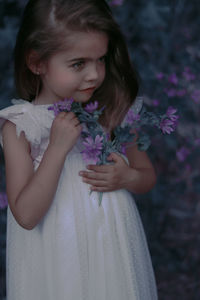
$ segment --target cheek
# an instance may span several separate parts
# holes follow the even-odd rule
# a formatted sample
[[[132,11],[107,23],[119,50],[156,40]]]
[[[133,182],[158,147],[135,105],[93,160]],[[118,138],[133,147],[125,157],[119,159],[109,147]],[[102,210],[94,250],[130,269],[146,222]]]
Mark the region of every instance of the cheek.
[[[62,82],[65,82],[67,80],[71,80],[69,79],[73,77],[73,75],[71,71],[70,73],[70,69],[68,69],[66,65],[64,63],[60,63],[56,64],[56,63],[52,65],[50,71],[49,69],[49,73],[52,78],[53,78],[54,76],[55,80]]]
[[[99,82],[100,80],[102,83],[105,78],[106,73],[106,69],[107,68],[103,67],[100,72],[99,75]]]
[[[106,71],[105,69],[102,75],[101,84],[103,83],[106,76]]]
[[[55,73],[55,77],[58,83],[58,84],[63,85],[69,85],[73,86],[77,81],[77,79],[75,75],[70,72],[62,71],[64,72],[60,72],[56,74]]]

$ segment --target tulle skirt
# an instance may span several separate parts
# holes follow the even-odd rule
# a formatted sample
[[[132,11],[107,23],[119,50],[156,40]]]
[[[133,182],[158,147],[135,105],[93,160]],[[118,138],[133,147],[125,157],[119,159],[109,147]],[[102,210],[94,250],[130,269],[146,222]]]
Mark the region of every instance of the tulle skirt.
[[[154,274],[145,235],[139,214],[134,200],[131,194],[125,190],[104,193],[101,206],[98,205],[98,193],[94,192],[90,195],[88,185],[82,182],[78,172],[86,167],[78,155],[74,154],[66,159],[55,197],[49,209],[39,224],[33,230],[26,230],[17,223],[8,206],[7,217],[7,245],[6,260],[7,300],[123,300],[157,300],[157,294]]]

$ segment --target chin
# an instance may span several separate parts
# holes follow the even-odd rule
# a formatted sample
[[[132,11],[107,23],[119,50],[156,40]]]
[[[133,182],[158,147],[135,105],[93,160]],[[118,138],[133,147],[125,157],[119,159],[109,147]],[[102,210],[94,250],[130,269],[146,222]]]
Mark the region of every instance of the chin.
[[[90,101],[91,97],[76,97],[78,98],[74,98],[75,102],[86,103]]]

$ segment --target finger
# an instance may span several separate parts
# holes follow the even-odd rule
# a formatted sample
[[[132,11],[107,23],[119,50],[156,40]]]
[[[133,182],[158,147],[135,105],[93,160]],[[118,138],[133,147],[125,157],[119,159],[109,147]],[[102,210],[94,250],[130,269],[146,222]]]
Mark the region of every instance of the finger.
[[[99,180],[90,179],[86,178],[83,178],[82,180],[83,182],[92,186],[101,187],[106,187],[107,185],[107,181]]]
[[[57,116],[57,118],[62,118],[66,117],[67,113],[63,111],[64,112],[60,112]]]
[[[80,123],[78,119],[77,118],[73,118],[75,119],[69,120],[71,121],[69,122],[75,126],[79,125]]]
[[[79,124],[75,127],[81,132],[83,128],[81,124]]]
[[[118,154],[113,152],[114,153],[111,153],[109,157],[110,157],[110,158],[114,163],[115,164],[122,165],[126,164],[126,165],[128,164],[125,158]]]
[[[107,158],[107,159],[112,161],[117,162],[122,160],[122,157],[118,154],[114,152],[110,153],[110,154]]]
[[[72,112],[68,112],[67,115],[68,118],[70,119],[77,118],[75,114]]]
[[[94,172],[80,171],[79,174],[81,176],[84,178],[94,179],[99,180],[105,180],[103,181],[107,180],[107,176],[106,176],[107,174],[98,173]]]
[[[112,191],[112,189],[107,187],[103,187],[91,186],[90,189],[91,191],[102,192],[108,192]]]
[[[89,165],[88,164],[87,169],[90,170],[101,173],[108,173],[110,169],[111,166],[107,165],[99,165],[101,166],[97,165]]]

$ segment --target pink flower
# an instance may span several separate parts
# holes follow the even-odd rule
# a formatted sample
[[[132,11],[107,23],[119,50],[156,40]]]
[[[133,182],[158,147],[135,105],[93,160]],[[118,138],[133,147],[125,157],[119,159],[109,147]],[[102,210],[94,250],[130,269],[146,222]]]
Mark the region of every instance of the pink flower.
[[[86,105],[85,109],[88,113],[92,113],[94,111],[98,108],[98,103],[96,100],[94,103],[90,103]]]

